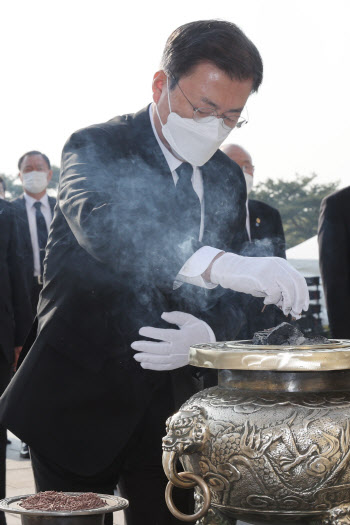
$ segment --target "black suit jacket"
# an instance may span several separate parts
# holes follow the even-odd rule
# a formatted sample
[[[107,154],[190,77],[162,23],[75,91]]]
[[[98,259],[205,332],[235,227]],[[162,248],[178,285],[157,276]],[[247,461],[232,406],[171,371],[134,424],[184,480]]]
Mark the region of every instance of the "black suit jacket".
[[[33,284],[34,266],[34,257],[30,234],[28,216],[27,217],[26,202],[23,194],[22,196],[12,200],[11,203],[14,207],[15,211],[21,240],[23,248],[24,266],[27,284],[30,291]],[[48,195],[49,205],[53,214],[56,202],[56,199]]]
[[[191,313],[208,322],[219,339],[233,339],[239,329],[241,310],[234,305],[234,294],[219,288],[209,290],[185,284],[173,291],[174,279],[185,261],[203,244],[225,249],[239,247],[245,228],[245,182],[241,169],[219,150],[202,169],[205,200],[205,229],[202,243],[188,237],[181,227],[181,218],[175,204],[175,188],[169,168],[154,136],[147,108],[137,114],[118,117],[104,124],[93,126],[75,133],[64,147],[58,199],[48,242],[44,267],[44,284],[38,310],[39,332],[35,342],[0,404],[0,415],[4,423],[26,442],[57,463],[75,472],[92,474],[108,465],[120,452],[142,417],[159,384],[173,384],[169,407],[178,406],[200,387],[194,370],[189,366],[170,372],[145,371],[132,357],[131,342],[140,338],[138,331],[143,325],[170,327],[159,318],[163,311],[179,310]],[[104,447],[100,443],[101,429],[104,436]],[[47,435],[54,436],[54,445]]]
[[[4,200],[0,199],[0,347],[11,365],[14,360],[14,347],[23,345],[26,336],[30,328],[31,322],[31,308],[28,291],[24,274],[23,251],[20,245],[14,211],[12,205]]]
[[[318,237],[319,243],[319,261],[331,332],[334,338],[350,338],[350,186],[349,186],[326,197],[321,204],[320,211]]]
[[[286,258],[285,247],[285,240],[283,227],[281,217],[279,211],[271,206],[263,202],[251,199],[249,199],[248,203],[250,230],[252,242],[257,256],[274,256]]]

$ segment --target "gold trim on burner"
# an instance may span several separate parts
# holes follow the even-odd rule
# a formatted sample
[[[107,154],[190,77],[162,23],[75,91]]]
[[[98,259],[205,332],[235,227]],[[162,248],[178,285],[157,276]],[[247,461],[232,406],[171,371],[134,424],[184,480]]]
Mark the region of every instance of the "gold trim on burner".
[[[325,371],[350,369],[350,340],[339,340],[333,339],[327,344],[291,346],[265,345],[254,345],[249,341],[232,341],[193,345],[190,349],[189,362],[193,366],[218,369],[253,370],[290,371]]]

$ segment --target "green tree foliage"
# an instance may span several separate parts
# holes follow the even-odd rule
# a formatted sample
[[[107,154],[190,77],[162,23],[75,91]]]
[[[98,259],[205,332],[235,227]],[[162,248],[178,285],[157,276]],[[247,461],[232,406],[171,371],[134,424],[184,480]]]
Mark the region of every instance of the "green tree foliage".
[[[11,200],[23,194],[23,190],[22,185],[17,174],[15,175],[10,175],[0,174],[1,177],[5,180],[6,186],[6,199]],[[55,194],[57,190],[60,170],[60,168],[54,165],[52,165],[53,176],[49,184],[48,189],[55,190],[48,193]]]
[[[16,176],[6,175],[2,173],[0,175],[3,179],[5,181],[6,187],[6,191],[5,196],[7,200],[12,200],[12,199],[17,197],[23,193],[22,186],[22,185],[17,183],[18,177]]]
[[[282,179],[269,179],[256,185],[250,196],[250,198],[262,201],[278,209],[281,215],[286,239],[287,248],[292,247],[304,241],[313,236],[317,233],[317,229],[320,205],[323,198],[336,190],[340,181],[334,181],[327,184],[319,184],[316,180],[318,175],[305,176],[296,174],[295,179],[286,181]]]

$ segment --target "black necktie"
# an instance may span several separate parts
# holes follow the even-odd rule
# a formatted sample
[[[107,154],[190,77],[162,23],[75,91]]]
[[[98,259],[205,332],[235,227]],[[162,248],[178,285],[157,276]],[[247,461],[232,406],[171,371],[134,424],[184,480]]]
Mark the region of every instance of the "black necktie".
[[[36,216],[37,232],[39,248],[40,262],[40,270],[42,276],[43,270],[43,259],[44,261],[46,243],[47,243],[48,232],[45,219],[43,214],[41,210],[41,202],[37,202],[33,204],[36,210]]]
[[[178,174],[179,178],[176,185],[176,196],[177,206],[180,212],[179,216],[181,229],[188,235],[192,236],[197,241],[198,241],[201,218],[201,205],[198,197],[193,188],[191,179],[193,171],[193,167],[188,163],[183,162],[176,170],[177,175]]]

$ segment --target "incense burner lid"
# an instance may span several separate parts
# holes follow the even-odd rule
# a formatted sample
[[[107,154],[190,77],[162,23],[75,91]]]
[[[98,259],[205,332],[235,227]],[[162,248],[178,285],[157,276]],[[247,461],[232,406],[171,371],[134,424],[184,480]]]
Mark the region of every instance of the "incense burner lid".
[[[350,340],[330,339],[328,344],[306,345],[295,346],[289,345],[253,345],[250,340],[230,341],[194,345],[190,347],[189,362],[193,366],[216,369],[282,371],[294,372],[307,371],[320,371],[345,370],[350,369]]]

